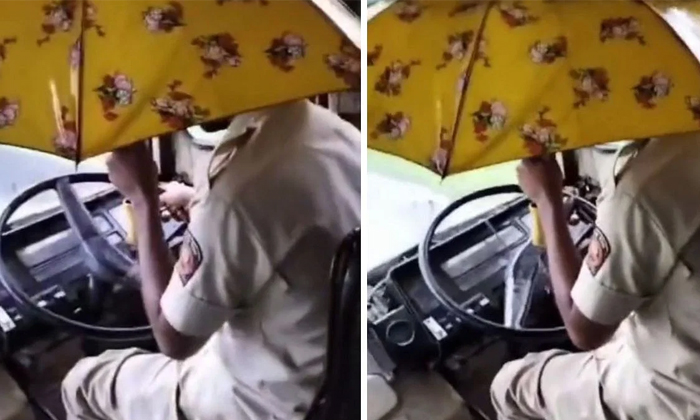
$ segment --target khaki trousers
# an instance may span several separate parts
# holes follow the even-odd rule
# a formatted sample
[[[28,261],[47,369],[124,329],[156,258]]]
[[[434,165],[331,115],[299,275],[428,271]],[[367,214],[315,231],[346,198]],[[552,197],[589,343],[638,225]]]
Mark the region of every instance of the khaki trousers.
[[[239,406],[233,391],[234,385],[225,368],[210,346],[206,345],[199,353],[184,361],[177,361],[160,354],[155,354],[136,349],[107,351],[99,356],[82,359],[68,374],[62,383],[62,396],[68,420],[236,420],[249,418]]]
[[[689,396],[687,392],[678,392],[681,388],[676,384],[643,367],[629,347],[618,339],[592,352],[570,353],[559,350],[552,350],[540,353],[532,353],[521,359],[506,363],[496,376],[491,387],[491,399],[500,420],[700,420],[700,398]]]

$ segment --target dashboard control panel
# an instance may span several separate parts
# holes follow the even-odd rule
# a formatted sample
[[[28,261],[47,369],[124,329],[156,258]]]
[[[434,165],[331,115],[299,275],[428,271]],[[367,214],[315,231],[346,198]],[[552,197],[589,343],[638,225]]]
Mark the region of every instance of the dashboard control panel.
[[[70,229],[61,212],[15,227],[3,234],[3,257],[6,264],[13,264],[17,269],[28,270],[34,280],[28,284],[22,284],[23,289],[38,306],[48,308],[53,312],[72,319],[81,320],[85,317],[84,295],[89,283],[90,277],[82,262],[83,256],[79,241]],[[0,328],[4,334],[11,350],[29,344],[51,328],[35,319],[19,306],[4,288],[0,284]],[[125,252],[135,257],[137,251],[125,243],[126,231],[126,220],[124,216],[119,197],[107,196],[93,200],[88,205],[96,225],[101,233]],[[185,225],[172,219],[163,220],[164,237],[168,240],[170,248],[175,252],[179,247]]]
[[[516,199],[501,206],[478,218],[464,223],[447,232],[431,247],[431,263],[442,288],[466,311],[497,323],[503,323],[504,308],[505,280],[509,266],[520,250],[530,243],[531,217],[526,199]],[[450,353],[459,347],[481,339],[480,332],[472,328],[446,309],[430,291],[421,274],[418,263],[417,251],[409,254],[388,269],[385,276],[370,289],[368,303],[368,316],[369,326],[386,352],[396,364],[422,363]],[[592,229],[592,224],[582,222],[570,225],[570,231],[575,242],[584,247]]]

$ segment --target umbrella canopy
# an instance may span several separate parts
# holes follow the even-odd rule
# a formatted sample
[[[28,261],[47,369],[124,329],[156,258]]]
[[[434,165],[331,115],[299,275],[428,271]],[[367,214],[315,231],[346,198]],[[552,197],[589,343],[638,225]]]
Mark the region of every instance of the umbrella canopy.
[[[93,156],[142,139],[243,112],[317,94],[358,88],[360,83],[359,20],[337,0],[242,0],[158,1],[61,0],[57,1],[13,1],[0,3],[0,142],[50,152],[77,159]]]
[[[606,2],[541,0],[525,1],[436,1],[405,0],[391,3],[382,1],[368,25],[368,111],[369,147],[423,164],[443,176],[505,161],[618,140],[642,138],[700,129],[700,66],[693,51],[698,51],[700,2],[694,0],[653,2],[625,1]]]

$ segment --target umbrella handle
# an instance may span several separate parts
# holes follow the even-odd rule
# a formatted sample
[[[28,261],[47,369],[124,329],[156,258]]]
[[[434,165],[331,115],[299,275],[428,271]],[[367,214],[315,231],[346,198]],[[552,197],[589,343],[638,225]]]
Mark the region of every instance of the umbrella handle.
[[[124,200],[123,205],[124,211],[126,215],[126,222],[127,226],[123,226],[126,231],[126,237],[125,241],[128,245],[133,246],[137,246],[137,233],[135,223],[135,218],[133,206],[129,200]]]
[[[541,223],[539,212],[535,204],[531,203],[529,207],[530,214],[532,219],[531,240],[534,246],[544,248],[545,246],[545,239],[544,234]]]

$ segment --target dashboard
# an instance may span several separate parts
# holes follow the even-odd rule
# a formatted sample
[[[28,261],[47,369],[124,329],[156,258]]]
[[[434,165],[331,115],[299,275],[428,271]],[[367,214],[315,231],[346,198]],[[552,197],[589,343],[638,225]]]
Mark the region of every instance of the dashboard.
[[[424,282],[418,264],[417,249],[414,248],[384,268],[379,276],[368,275],[373,285],[369,291],[368,308],[369,348],[376,360],[391,361],[389,365],[420,363],[438,358],[462,346],[481,339],[481,333],[471,328],[443,307]],[[503,323],[505,280],[510,264],[522,249],[530,242],[532,221],[528,201],[523,197],[508,202],[475,219],[464,223],[443,234],[431,248],[431,263],[440,286],[465,310],[497,323]],[[595,214],[584,214],[580,221],[569,226],[571,236],[580,248],[585,249],[593,229]],[[552,300],[552,311],[557,311]]]
[[[88,284],[89,274],[83,263],[83,256],[79,241],[70,228],[61,211],[57,210],[37,217],[29,221],[14,225],[3,234],[3,247],[0,257],[15,270],[28,270],[33,280],[24,282],[21,286],[37,305],[67,317],[81,319],[83,309],[83,295]],[[121,250],[135,257],[135,250],[125,243],[128,221],[121,197],[114,189],[92,197],[85,203],[100,233]],[[39,337],[46,327],[22,309],[0,284],[0,328],[13,347],[25,345]],[[181,235],[184,225],[171,219],[163,222],[164,234],[172,251],[176,253],[181,241]]]

